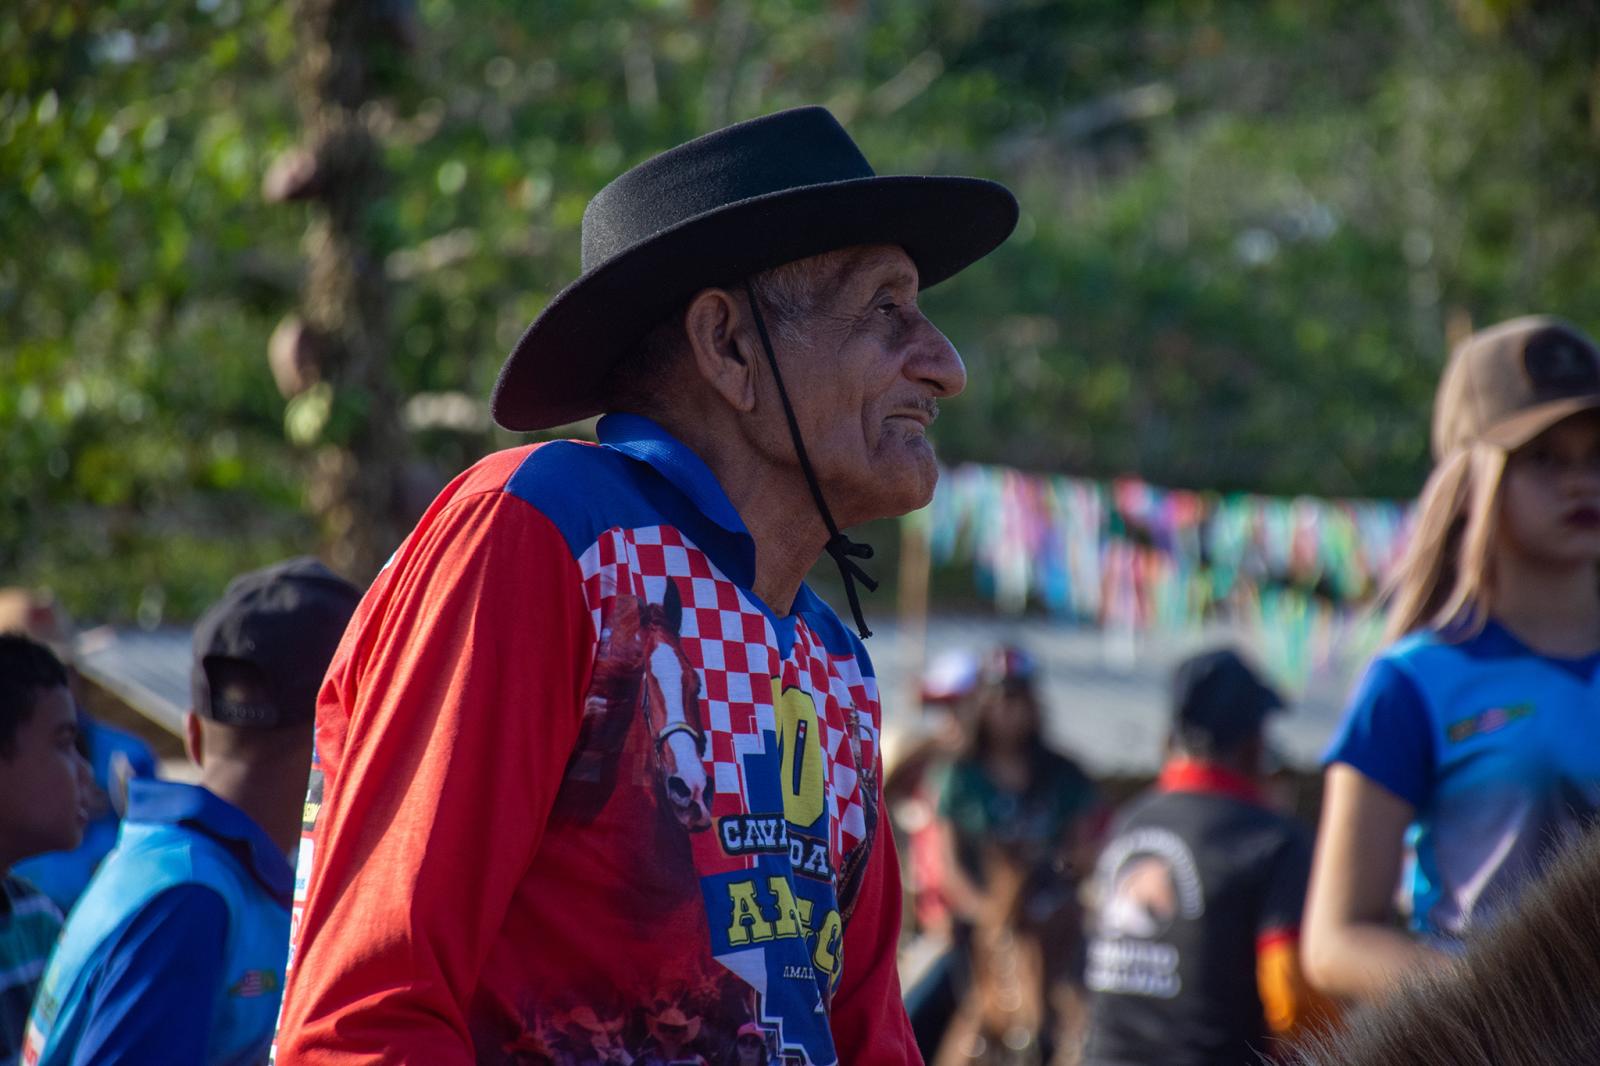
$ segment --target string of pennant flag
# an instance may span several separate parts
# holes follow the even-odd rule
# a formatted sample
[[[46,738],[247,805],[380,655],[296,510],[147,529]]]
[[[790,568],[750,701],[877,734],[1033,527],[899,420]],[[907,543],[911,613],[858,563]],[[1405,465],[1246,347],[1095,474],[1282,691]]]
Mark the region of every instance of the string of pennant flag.
[[[910,517],[926,537],[934,565],[969,565],[981,591],[1004,612],[1021,613],[1033,604],[1062,619],[1130,633],[1182,629],[1220,618],[1255,630],[1270,665],[1283,681],[1295,684],[1354,640],[1370,645],[1380,624],[1368,606],[1403,548],[1410,521],[1410,506],[1388,500],[1293,498],[1166,489],[1130,477],[1106,482],[1055,475],[1039,475],[999,466],[966,464],[944,471],[931,506]]]

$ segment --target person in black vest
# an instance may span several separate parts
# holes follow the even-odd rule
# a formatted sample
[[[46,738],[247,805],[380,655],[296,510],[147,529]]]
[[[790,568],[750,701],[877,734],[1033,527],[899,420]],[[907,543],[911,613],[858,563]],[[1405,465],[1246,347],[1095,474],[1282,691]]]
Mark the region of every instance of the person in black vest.
[[[1184,661],[1174,673],[1174,723],[1168,744],[1169,756],[1155,787],[1120,810],[1095,874],[1099,900],[1086,977],[1092,1015],[1085,1061],[1090,1066],[1240,1066],[1253,1063],[1326,1010],[1305,985],[1298,962],[1298,931],[1310,861],[1310,835],[1292,819],[1269,808],[1262,790],[1266,750],[1263,723],[1283,702],[1232,650],[1215,650]]]

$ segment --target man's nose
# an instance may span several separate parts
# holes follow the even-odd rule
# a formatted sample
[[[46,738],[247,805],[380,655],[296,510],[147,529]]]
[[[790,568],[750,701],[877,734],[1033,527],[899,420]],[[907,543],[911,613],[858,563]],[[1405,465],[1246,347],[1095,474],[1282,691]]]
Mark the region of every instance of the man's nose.
[[[907,371],[908,376],[932,386],[935,398],[946,398],[958,395],[965,389],[967,377],[964,363],[953,345],[931,321],[923,317],[914,344],[914,349]]]

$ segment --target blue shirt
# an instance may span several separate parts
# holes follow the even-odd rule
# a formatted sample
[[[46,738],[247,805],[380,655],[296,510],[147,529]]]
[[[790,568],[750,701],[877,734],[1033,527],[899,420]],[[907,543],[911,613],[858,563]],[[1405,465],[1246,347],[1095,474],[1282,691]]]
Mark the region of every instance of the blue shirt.
[[[1432,632],[1413,633],[1376,658],[1357,690],[1325,760],[1348,764],[1414,808],[1415,871],[1404,889],[1410,898],[1414,931],[1447,941],[1509,898],[1542,867],[1552,849],[1600,811],[1600,653],[1572,661],[1539,655],[1492,620],[1478,635],[1453,643]]]
[[[198,838],[215,843],[255,889],[258,899],[229,898],[211,884],[178,876],[123,914],[111,889],[123,868],[137,861],[128,849],[127,832],[95,877],[63,932],[62,946],[47,973],[30,1023],[29,1044],[43,1050],[42,1064],[147,1063],[199,1066],[216,1061],[216,1004],[237,967],[235,922],[258,906],[281,912],[285,929],[293,876],[287,860],[251,818],[202,787],[154,780],[131,781],[126,826],[135,831],[158,826],[172,836]],[[287,945],[286,936],[275,955],[276,976],[264,980],[274,1013]],[[80,942],[90,929],[109,929],[93,943]],[[260,1036],[260,1054],[265,1055],[271,1019]]]

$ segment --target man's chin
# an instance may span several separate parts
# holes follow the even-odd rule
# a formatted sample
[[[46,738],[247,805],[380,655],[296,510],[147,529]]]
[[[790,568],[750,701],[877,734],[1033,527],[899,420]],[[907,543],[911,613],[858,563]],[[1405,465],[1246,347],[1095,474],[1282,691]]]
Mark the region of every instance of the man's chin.
[[[890,471],[886,471],[882,490],[878,495],[880,506],[875,509],[878,513],[872,517],[890,518],[903,515],[927,506],[932,501],[939,474],[938,465],[931,445],[923,440],[920,448],[916,448]]]

